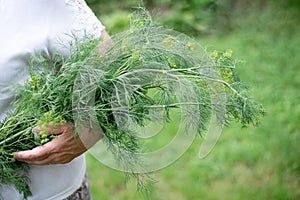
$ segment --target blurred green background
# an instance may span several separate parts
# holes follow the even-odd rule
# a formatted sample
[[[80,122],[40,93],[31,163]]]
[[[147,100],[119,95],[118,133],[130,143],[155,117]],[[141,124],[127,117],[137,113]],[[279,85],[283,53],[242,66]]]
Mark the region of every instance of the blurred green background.
[[[154,186],[153,193],[150,199],[159,200],[178,200],[245,199],[300,199],[300,55],[300,4],[298,0],[172,0],[150,0],[142,2],[138,0],[129,0],[125,1],[115,0],[106,1],[102,0],[87,0],[87,2],[105,26],[111,35],[129,29],[129,15],[134,7],[142,5],[148,9],[157,23],[184,33],[196,39],[203,46],[209,50],[221,50],[232,49],[234,56],[242,61],[238,66],[238,72],[243,82],[250,86],[250,94],[263,104],[267,112],[259,127],[242,128],[239,124],[233,122],[223,130],[221,137],[212,152],[203,161],[198,158],[199,148],[203,139],[199,137],[182,157],[170,166],[152,174],[153,178],[158,181]],[[96,161],[91,155],[87,154],[88,171],[90,176],[93,199],[112,200],[142,199],[136,191],[134,182],[125,183],[124,175],[120,172],[111,169]]]

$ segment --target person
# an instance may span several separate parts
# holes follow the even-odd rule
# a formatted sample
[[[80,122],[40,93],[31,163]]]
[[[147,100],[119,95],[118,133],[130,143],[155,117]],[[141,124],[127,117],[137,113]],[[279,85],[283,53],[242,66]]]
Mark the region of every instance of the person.
[[[4,118],[6,112],[9,104],[12,100],[14,95],[8,88],[10,84],[16,83],[23,84],[28,76],[26,68],[29,58],[38,52],[48,56],[58,52],[66,56],[69,52],[66,46],[75,38],[70,36],[83,37],[87,34],[92,35],[96,38],[107,40],[109,36],[101,22],[97,18],[84,0],[0,0],[0,45],[0,120]],[[67,123],[56,128],[56,133],[60,136],[45,144],[28,151],[18,152],[14,154],[15,159],[30,164],[29,176],[32,195],[27,199],[32,200],[50,200],[73,199],[91,199],[87,181],[85,159],[83,154],[87,149],[81,142],[74,138],[74,129],[72,125]],[[11,185],[0,185],[0,193],[5,200],[14,200],[23,199],[23,196]],[[38,132],[39,126],[32,131]]]

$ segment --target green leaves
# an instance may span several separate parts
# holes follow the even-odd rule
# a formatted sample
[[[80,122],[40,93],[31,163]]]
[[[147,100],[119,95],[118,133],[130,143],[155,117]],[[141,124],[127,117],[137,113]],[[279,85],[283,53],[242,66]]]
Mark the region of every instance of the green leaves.
[[[19,86],[16,89],[17,94],[15,99],[12,103],[13,109],[0,124],[0,179],[0,184],[13,184],[19,192],[23,194],[25,199],[31,194],[28,186],[29,180],[27,177],[28,166],[24,163],[18,162],[13,159],[13,153],[24,150],[28,150],[45,143],[56,137],[55,135],[48,136],[47,132],[49,123],[53,123],[54,127],[61,123],[72,122],[72,90],[75,78],[80,64],[95,47],[98,41],[90,38],[85,38],[86,43],[83,40],[75,44],[71,44],[71,57],[67,60],[60,60],[64,57],[58,54],[50,58],[40,56],[35,56],[31,62],[29,69],[30,78],[25,83],[24,87]],[[32,134],[32,129],[38,125],[42,127],[40,135]],[[57,73],[53,73],[57,67],[58,63],[64,64]],[[41,71],[41,67],[36,66],[43,66],[45,71]],[[52,69],[48,68],[50,63]],[[68,66],[74,63],[73,67]]]
[[[263,112],[259,104],[249,98],[241,84],[234,68],[236,64],[231,51],[209,55],[197,42],[183,34],[154,25],[148,13],[143,11],[134,13],[132,17],[131,29],[122,33],[112,36],[112,41],[102,44],[107,48],[105,52],[99,53],[96,48],[98,41],[89,37],[85,37],[81,40],[75,37],[70,49],[71,54],[68,59],[64,60],[62,55],[56,55],[50,58],[44,58],[40,64],[37,60],[30,69],[31,77],[19,91],[18,97],[14,102],[16,106],[0,126],[0,134],[1,164],[1,183],[11,183],[17,186],[18,191],[23,192],[25,198],[30,194],[27,179],[17,174],[17,169],[23,169],[26,165],[11,160],[12,153],[23,150],[31,149],[52,139],[47,133],[49,123],[53,123],[54,127],[61,123],[69,122],[92,129],[98,124],[104,131],[104,140],[123,170],[137,179],[139,187],[143,188],[143,173],[139,170],[143,168],[143,160],[139,155],[143,150],[138,130],[149,122],[169,122],[171,110],[180,110],[182,115],[181,123],[185,132],[204,132],[211,117],[215,114],[220,127],[232,118],[241,121],[242,125],[252,123],[256,124]],[[38,124],[41,128],[40,137],[34,136],[30,130]],[[36,64],[41,65],[47,68],[50,63],[53,69],[40,72],[40,69],[35,68]]]

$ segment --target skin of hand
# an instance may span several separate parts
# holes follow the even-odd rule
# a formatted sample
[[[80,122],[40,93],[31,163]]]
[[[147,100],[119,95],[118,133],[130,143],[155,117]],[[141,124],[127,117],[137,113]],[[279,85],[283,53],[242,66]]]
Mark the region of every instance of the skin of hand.
[[[45,144],[37,147],[31,150],[24,151],[18,152],[14,154],[14,158],[20,161],[25,162],[29,164],[36,165],[63,164],[67,163],[71,161],[78,156],[85,152],[89,148],[102,138],[102,129],[98,127],[98,131],[86,129],[88,128],[80,130],[79,137],[74,136],[75,131],[74,125],[69,123],[63,124],[59,124],[57,127],[53,128],[51,122],[48,127],[48,135],[54,134],[59,136],[53,139]],[[100,53],[105,51],[108,46],[106,42],[110,40],[110,37],[106,30],[102,30],[102,36],[103,42],[99,42],[98,49]],[[33,130],[34,133],[39,134],[41,127],[36,126]]]
[[[67,163],[71,161],[75,158],[83,153],[89,148],[102,138],[102,135],[98,133],[95,133],[87,129],[79,135],[81,137],[76,137],[74,133],[74,125],[70,123],[60,124],[54,128],[51,122],[48,127],[48,135],[56,134],[59,137],[55,138],[43,145],[30,150],[18,152],[14,154],[14,158],[20,161],[25,162],[29,164],[36,165],[63,164]],[[37,126],[31,131],[38,135],[41,130],[41,127]]]
[[[105,53],[107,49],[108,50],[113,44],[113,42],[106,30],[103,30],[101,34],[102,40],[102,42],[99,42],[99,44],[97,48],[100,54],[101,53]]]
[[[111,39],[110,36],[106,30],[104,30],[101,32],[101,36],[103,40],[103,41],[107,41]]]

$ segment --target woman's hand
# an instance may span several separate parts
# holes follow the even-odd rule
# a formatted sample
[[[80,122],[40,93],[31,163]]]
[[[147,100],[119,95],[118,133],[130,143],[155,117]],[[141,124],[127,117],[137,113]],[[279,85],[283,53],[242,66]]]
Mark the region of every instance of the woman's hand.
[[[69,162],[86,151],[90,147],[103,137],[98,133],[93,133],[90,131],[85,131],[80,133],[80,137],[75,137],[74,130],[74,125],[69,123],[64,124],[60,124],[54,128],[50,122],[48,129],[48,135],[58,135],[58,137],[53,139],[45,144],[41,146],[35,148],[31,150],[24,151],[15,153],[14,158],[20,161],[25,162],[29,164],[36,165],[61,164],[64,164]],[[33,132],[38,134],[40,131],[40,127],[34,127]],[[82,143],[82,139],[86,141]]]
[[[114,43],[113,42],[110,36],[107,32],[108,31],[104,30],[101,33],[101,35],[102,41],[99,42],[98,47],[99,48],[97,48],[100,53],[105,53],[108,49],[112,47]]]

